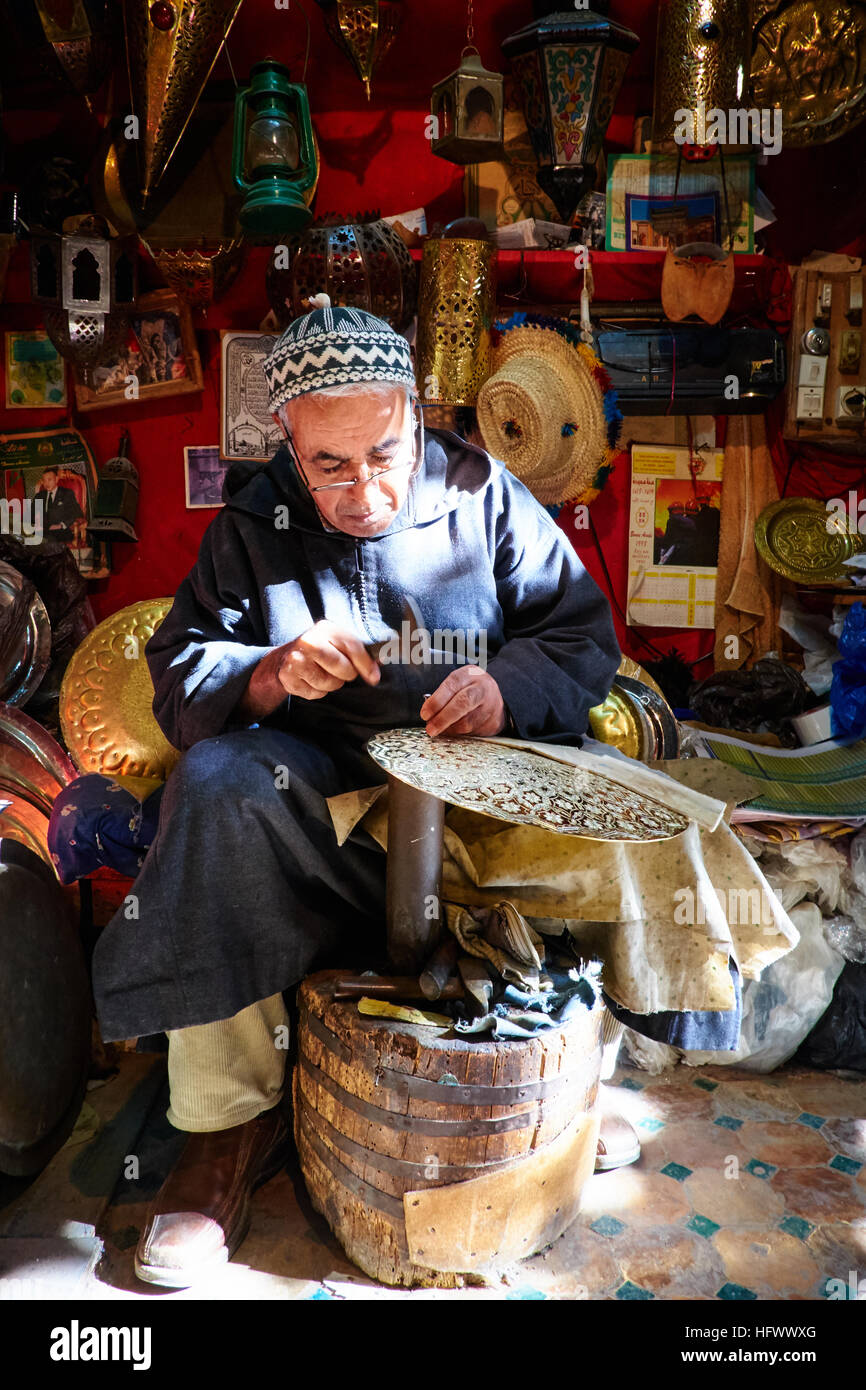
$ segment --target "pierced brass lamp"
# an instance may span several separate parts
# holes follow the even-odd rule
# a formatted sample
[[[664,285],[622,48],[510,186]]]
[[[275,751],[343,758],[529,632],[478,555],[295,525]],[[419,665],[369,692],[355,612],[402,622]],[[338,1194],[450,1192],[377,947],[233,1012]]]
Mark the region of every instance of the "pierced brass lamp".
[[[350,59],[363,83],[368,100],[371,95],[371,80],[374,71],[391,46],[402,21],[403,13],[402,0],[316,0],[322,10],[327,29],[332,39]]]

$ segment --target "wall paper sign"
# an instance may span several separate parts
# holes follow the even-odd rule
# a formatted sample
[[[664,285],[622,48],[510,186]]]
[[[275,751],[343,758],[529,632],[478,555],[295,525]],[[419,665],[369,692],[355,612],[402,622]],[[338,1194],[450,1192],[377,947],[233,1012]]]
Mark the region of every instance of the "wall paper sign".
[[[8,504],[5,509],[9,532],[14,535],[16,517],[31,517],[38,521],[40,536],[34,548],[50,542],[67,546],[83,576],[89,579],[106,578],[110,572],[110,550],[106,543],[88,536],[87,525],[92,520],[98,477],[92,454],[82,435],[74,429],[63,428],[0,433],[0,497]],[[27,545],[33,543],[32,536],[22,535]]]
[[[225,461],[269,461],[282,443],[282,434],[268,407],[268,391],[262,363],[277,341],[277,335],[255,332],[222,331],[221,336],[221,427],[220,454]]]
[[[633,444],[628,577],[628,624],[680,628],[713,628],[721,510],[723,450],[713,450],[693,456],[687,448]]]
[[[44,330],[27,332],[6,332],[5,337],[5,404],[8,409],[64,409],[67,405],[65,362]]]

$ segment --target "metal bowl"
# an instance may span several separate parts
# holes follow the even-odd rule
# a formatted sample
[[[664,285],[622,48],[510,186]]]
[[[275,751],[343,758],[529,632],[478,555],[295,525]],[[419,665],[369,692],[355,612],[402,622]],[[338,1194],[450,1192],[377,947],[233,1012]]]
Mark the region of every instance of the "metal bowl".
[[[29,621],[6,669],[0,672],[0,700],[10,705],[23,706],[38,687],[50,665],[52,633],[47,611],[41,598],[35,591],[30,604]],[[13,607],[26,582],[18,570],[6,563],[0,561],[0,622],[4,612]]]

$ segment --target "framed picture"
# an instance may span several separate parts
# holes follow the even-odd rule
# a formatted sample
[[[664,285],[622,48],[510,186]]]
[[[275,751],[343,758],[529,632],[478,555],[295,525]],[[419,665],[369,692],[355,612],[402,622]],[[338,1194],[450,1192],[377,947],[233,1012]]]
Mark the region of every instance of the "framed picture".
[[[277,341],[277,335],[253,331],[245,332],[223,331],[221,335],[221,429],[220,452],[223,459],[229,461],[269,461],[282,443],[282,435],[268,408],[268,392],[262,362]]]
[[[122,348],[113,356],[93,369],[90,385],[85,384],[82,374],[75,368],[75,395],[79,409],[84,410],[132,404],[137,400],[147,400],[199,391],[203,389],[203,377],[189,307],[171,291],[163,290],[139,297],[129,316],[128,333]]]
[[[639,195],[626,194],[626,250],[666,250],[669,245],[677,247],[696,242],[721,244],[721,236],[719,194],[708,193],[684,197],[646,197]]]
[[[98,480],[95,464],[86,440],[76,429],[58,428],[3,433],[0,437],[0,498],[4,502],[10,533],[21,537],[25,545],[39,547],[47,541],[66,545],[83,576],[89,579],[106,578],[110,572],[110,551],[105,542],[88,535],[87,525],[92,518]]]
[[[8,409],[63,409],[68,405],[64,361],[44,330],[27,332],[6,332],[5,337],[5,404]]]
[[[229,466],[220,456],[220,450],[218,444],[213,446],[188,446],[184,448],[186,495],[186,505],[187,509],[198,508],[213,508],[222,506],[222,488],[224,479]]]
[[[669,236],[678,244],[680,235],[687,240],[708,239],[693,233],[708,231],[713,220],[720,231],[719,242],[726,250],[730,241],[735,253],[754,252],[755,157],[751,154],[725,157],[723,187],[721,162],[717,159],[689,165],[685,160],[680,168],[675,155],[654,153],[610,155],[608,159],[606,247],[607,251],[666,250]]]

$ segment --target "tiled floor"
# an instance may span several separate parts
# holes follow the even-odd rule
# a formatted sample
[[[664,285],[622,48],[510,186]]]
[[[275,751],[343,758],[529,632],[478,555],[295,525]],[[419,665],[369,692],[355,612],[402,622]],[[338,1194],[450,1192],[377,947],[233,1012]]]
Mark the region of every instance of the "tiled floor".
[[[695,1069],[680,1067],[659,1077],[621,1069],[612,1082],[617,1107],[638,1128],[643,1156],[634,1166],[594,1177],[586,1189],[581,1216],[553,1248],[523,1265],[526,1281],[550,1296],[561,1296],[576,1278],[590,1299],[804,1299],[853,1297],[861,1279],[866,1298],[866,1081],[791,1069],[762,1077],[725,1067]]]
[[[497,1287],[436,1294],[445,1299],[524,1299],[801,1300],[856,1297],[860,1280],[866,1298],[866,1080],[791,1069],[760,1077],[730,1068],[679,1069],[659,1077],[622,1069],[610,1087],[616,1105],[638,1128],[644,1153],[636,1165],[590,1179],[579,1218],[552,1248],[509,1271]],[[130,1054],[124,1058],[120,1075],[88,1096],[88,1123],[34,1183],[0,1182],[0,1296],[24,1297],[218,1299],[429,1298],[429,1292],[397,1292],[375,1286],[353,1268],[323,1222],[310,1208],[299,1174],[283,1173],[255,1194],[252,1230],[231,1265],[205,1289],[172,1293],[142,1286],[135,1280],[131,1260],[148,1201],[183,1140],[164,1118],[166,1096],[161,1062]],[[138,1178],[122,1176],[130,1154],[138,1159]]]

